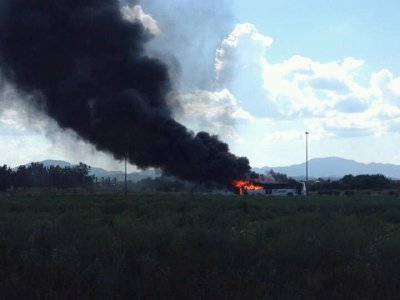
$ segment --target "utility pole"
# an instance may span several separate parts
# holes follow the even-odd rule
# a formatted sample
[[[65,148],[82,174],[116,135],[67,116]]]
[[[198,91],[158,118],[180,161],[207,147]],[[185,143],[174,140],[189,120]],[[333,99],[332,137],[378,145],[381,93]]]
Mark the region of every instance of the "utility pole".
[[[127,195],[127,156],[125,153],[125,174],[124,189],[124,193],[126,197]]]
[[[306,138],[306,183],[305,181],[306,187],[306,195],[308,195],[308,186],[307,188],[308,180],[308,136],[309,132],[305,132]]]

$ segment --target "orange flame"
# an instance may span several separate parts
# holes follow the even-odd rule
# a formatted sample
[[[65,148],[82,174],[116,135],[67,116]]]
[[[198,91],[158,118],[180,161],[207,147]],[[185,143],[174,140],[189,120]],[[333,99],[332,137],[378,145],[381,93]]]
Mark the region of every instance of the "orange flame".
[[[265,188],[261,185],[254,184],[249,181],[243,180],[233,180],[232,183],[233,186],[239,189],[240,189],[241,194],[243,190],[261,190]]]

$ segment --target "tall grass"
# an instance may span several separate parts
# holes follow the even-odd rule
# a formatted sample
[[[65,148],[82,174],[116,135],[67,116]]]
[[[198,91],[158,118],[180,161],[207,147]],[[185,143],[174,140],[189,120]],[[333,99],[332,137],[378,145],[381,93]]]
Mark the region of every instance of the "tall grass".
[[[269,198],[261,197],[216,196],[181,194],[150,194],[135,194],[126,198],[112,195],[85,195],[51,196],[41,195],[5,197],[0,198],[0,299],[7,299],[395,299],[400,291],[400,229],[400,198],[396,196],[347,196],[284,197]]]

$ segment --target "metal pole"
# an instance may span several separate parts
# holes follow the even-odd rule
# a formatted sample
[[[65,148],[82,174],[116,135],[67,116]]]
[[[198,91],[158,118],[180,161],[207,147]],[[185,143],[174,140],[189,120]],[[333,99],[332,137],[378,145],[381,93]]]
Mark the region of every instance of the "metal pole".
[[[308,136],[309,132],[305,132],[306,136],[306,195],[308,195],[308,190],[307,186],[308,182]]]
[[[127,157],[125,154],[125,176],[124,189],[124,193],[126,197],[127,195]]]

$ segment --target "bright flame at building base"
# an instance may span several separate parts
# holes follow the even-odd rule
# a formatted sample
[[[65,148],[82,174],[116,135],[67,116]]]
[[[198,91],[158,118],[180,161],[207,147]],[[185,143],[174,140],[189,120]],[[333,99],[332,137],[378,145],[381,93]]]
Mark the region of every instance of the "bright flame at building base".
[[[241,196],[244,192],[244,190],[262,190],[265,188],[261,185],[258,185],[246,180],[234,180],[233,179],[232,184],[235,188],[239,189]]]

